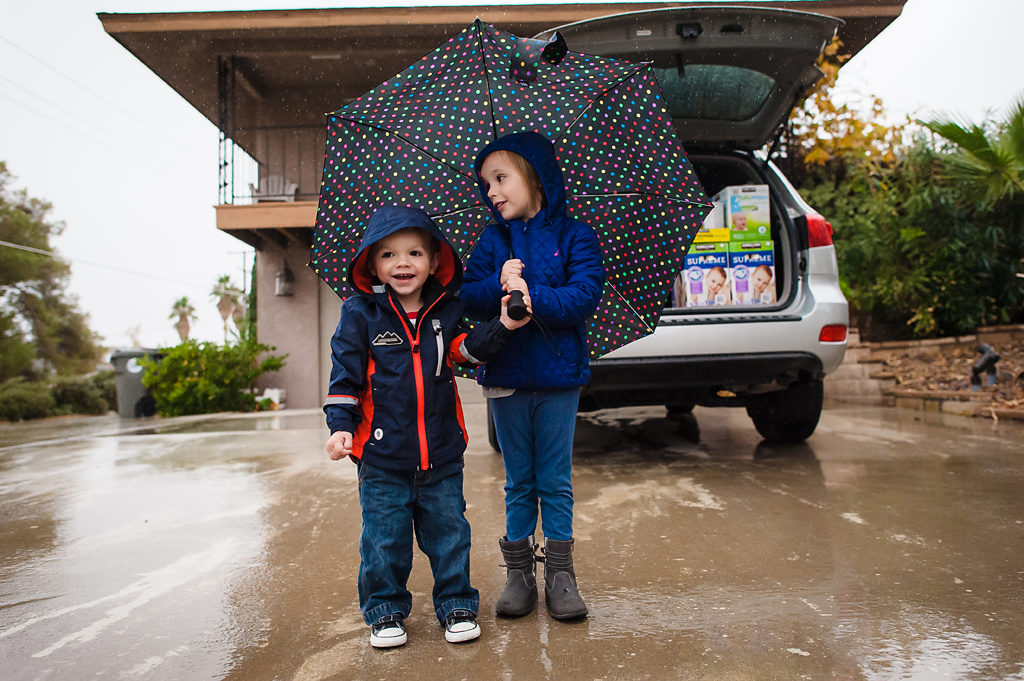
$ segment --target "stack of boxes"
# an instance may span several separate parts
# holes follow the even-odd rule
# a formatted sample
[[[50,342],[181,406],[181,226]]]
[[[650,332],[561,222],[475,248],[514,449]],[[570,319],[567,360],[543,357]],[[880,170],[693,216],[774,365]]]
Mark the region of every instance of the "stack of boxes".
[[[714,208],[697,234],[685,260],[684,267],[673,288],[673,307],[690,307],[774,304],[776,300],[774,252],[770,229],[770,199],[767,185],[728,186],[713,198]]]

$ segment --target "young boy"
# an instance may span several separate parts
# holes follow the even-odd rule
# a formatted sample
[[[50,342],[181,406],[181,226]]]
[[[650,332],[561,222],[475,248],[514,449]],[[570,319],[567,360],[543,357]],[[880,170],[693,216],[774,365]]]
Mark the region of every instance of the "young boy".
[[[359,600],[365,622],[370,626],[372,647],[400,646],[408,639],[402,622],[411,611],[411,594],[405,586],[411,569],[414,532],[421,549],[429,558],[434,578],[433,599],[435,613],[450,643],[477,639],[479,594],[469,581],[470,527],[464,515],[463,454],[468,441],[451,362],[480,364],[505,348],[514,330],[530,320],[512,321],[506,314],[507,297],[500,316],[469,331],[462,323],[463,307],[456,295],[464,277],[459,257],[426,212],[409,208],[385,207],[374,214],[347,273],[349,284],[360,292],[344,302],[340,320],[331,342],[333,364],[329,393],[324,408],[331,433],[326,449],[332,461],[347,456],[356,462],[362,518],[360,545]]]

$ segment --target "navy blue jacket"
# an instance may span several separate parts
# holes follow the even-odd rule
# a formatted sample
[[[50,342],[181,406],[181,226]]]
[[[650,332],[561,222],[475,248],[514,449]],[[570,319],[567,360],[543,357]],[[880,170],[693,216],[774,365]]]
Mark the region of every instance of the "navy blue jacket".
[[[563,177],[551,143],[538,132],[511,134],[494,141],[480,152],[475,165],[482,196],[497,220],[484,230],[469,259],[460,295],[471,319],[488,319],[497,313],[503,293],[499,282],[501,269],[511,252],[524,263],[523,275],[530,292],[534,319],[518,331],[505,350],[478,371],[478,381],[485,386],[542,390],[560,389],[585,385],[590,379],[587,345],[587,324],[601,300],[604,270],[597,237],[591,226],[568,217]],[[488,198],[480,173],[484,159],[488,154],[503,149],[520,154],[536,169],[543,185],[547,206],[529,221],[505,221]],[[538,319],[550,331],[552,338],[546,339]]]
[[[348,282],[360,292],[344,301],[338,326],[331,340],[332,368],[329,392],[324,409],[331,432],[345,431],[353,433],[353,456],[374,467],[396,470],[423,469],[461,459],[469,439],[452,370],[453,363],[481,364],[502,350],[513,335],[497,318],[469,330],[463,322],[463,304],[456,295],[464,277],[460,258],[434,222],[420,209],[386,207],[377,211],[369,222],[359,249],[348,270]],[[366,265],[369,245],[405,227],[419,227],[439,242],[441,259],[435,275],[428,277],[423,289],[424,304],[414,327],[390,285],[383,285],[371,275]]]

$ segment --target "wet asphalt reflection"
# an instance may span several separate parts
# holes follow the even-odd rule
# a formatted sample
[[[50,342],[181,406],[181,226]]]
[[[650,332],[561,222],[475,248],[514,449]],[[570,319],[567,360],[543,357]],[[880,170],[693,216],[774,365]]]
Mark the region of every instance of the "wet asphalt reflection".
[[[322,449],[328,435],[317,412],[124,422],[110,417],[0,426],[0,665],[3,679],[496,679],[1024,679],[1024,426],[876,408],[829,408],[814,436],[805,445],[764,445],[742,410],[703,409],[671,421],[662,407],[613,410],[580,416],[574,456],[577,573],[591,616],[570,625],[550,620],[543,605],[526,619],[497,620],[492,608],[504,582],[496,539],[503,533],[502,460],[487,446],[483,403],[468,390],[467,514],[474,530],[473,580],[482,597],[482,639],[459,647],[445,643],[430,604],[431,575],[424,555],[417,553],[410,585],[415,598],[406,647],[372,650],[357,605],[359,509],[353,464],[329,462]]]

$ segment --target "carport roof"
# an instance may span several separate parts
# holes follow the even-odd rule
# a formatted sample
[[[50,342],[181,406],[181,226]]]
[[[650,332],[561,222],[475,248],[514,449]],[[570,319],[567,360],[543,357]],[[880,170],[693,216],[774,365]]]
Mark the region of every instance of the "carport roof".
[[[329,107],[334,109],[400,71],[478,18],[519,35],[530,36],[557,25],[624,12],[702,4],[698,3],[652,3],[556,4],[493,6],[371,8],[132,14],[98,14],[104,30],[214,123],[218,122],[218,56],[235,56],[240,85],[258,100],[288,94],[306,99],[313,90]],[[842,18],[846,23],[838,35],[854,55],[900,14],[906,0],[806,0],[802,1],[734,2],[735,6],[756,6],[816,12]]]

